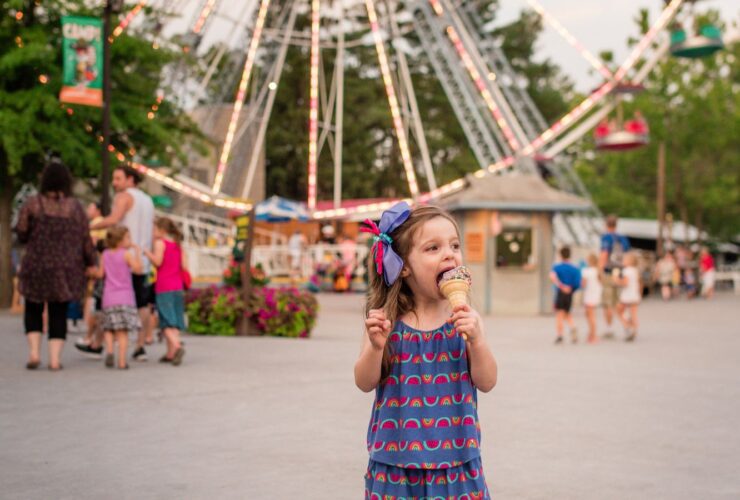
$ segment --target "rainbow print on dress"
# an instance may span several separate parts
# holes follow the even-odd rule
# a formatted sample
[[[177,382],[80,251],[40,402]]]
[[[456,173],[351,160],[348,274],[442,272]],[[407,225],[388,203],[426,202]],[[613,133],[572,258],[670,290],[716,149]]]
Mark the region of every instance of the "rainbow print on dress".
[[[485,483],[480,456],[480,428],[477,411],[477,394],[470,377],[465,343],[452,324],[447,323],[432,331],[419,331],[398,320],[388,338],[391,365],[388,377],[377,387],[368,430],[367,445],[370,456],[370,462],[366,479],[366,499],[435,498],[456,498],[460,499],[491,498]]]

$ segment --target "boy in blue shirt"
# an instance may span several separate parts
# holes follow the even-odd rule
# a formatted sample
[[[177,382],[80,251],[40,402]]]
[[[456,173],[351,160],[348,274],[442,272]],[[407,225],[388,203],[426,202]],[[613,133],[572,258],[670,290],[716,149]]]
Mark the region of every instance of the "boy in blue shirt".
[[[555,343],[559,344],[563,342],[563,324],[566,320],[570,328],[571,338],[573,343],[577,343],[577,333],[571,313],[572,299],[574,293],[581,285],[581,271],[569,261],[571,253],[570,248],[566,246],[560,249],[561,262],[553,266],[550,276],[551,280],[557,288],[555,300],[556,320],[556,329],[557,335]]]

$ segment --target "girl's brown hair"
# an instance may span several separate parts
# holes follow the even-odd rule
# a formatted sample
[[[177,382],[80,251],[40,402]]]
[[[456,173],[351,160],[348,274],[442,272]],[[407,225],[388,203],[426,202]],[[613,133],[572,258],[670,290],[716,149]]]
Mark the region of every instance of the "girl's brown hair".
[[[178,245],[182,243],[183,235],[177,224],[170,219],[166,217],[158,217],[155,221],[155,225],[166,233],[173,238]]]
[[[413,294],[403,278],[399,277],[392,285],[387,286],[382,275],[378,274],[375,265],[372,253],[368,256],[369,278],[369,286],[365,309],[365,317],[373,309],[383,309],[386,317],[392,325],[405,314],[414,311],[415,305]],[[405,263],[412,249],[414,236],[425,222],[441,216],[451,222],[459,236],[459,229],[456,222],[449,213],[436,206],[427,205],[414,208],[405,222],[389,234],[392,240],[392,246],[394,250]],[[381,383],[390,373],[390,345],[386,342],[383,358],[381,372]]]
[[[108,229],[106,233],[105,244],[106,248],[111,249],[116,249],[129,231],[125,226],[115,226]]]

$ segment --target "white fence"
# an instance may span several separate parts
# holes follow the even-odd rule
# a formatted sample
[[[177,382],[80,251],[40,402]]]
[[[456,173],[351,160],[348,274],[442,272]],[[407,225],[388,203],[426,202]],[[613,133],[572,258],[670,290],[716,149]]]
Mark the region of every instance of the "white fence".
[[[720,266],[717,270],[715,276],[715,283],[725,282],[729,282],[733,284],[734,293],[737,295],[740,295],[740,266],[736,265],[732,266]]]

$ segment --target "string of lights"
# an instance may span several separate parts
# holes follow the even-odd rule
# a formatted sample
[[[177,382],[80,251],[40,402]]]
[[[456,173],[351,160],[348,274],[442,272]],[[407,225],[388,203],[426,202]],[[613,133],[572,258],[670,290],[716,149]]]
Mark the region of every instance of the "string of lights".
[[[393,84],[390,69],[383,42],[374,5],[372,0],[365,0],[366,7],[378,58],[395,130],[412,199],[418,198],[419,190],[412,159],[400,109]]]
[[[520,145],[511,129],[508,125],[494,99],[488,89],[485,81],[478,71],[457,32],[452,26],[448,26],[446,32],[457,52],[462,62],[469,74],[495,121],[503,133],[506,140],[513,151],[519,150]]]
[[[200,12],[192,28],[192,32],[196,34],[200,34],[206,22],[214,10],[215,5],[218,0],[207,0]]]
[[[318,104],[319,82],[320,34],[320,0],[311,0],[311,35],[310,58],[310,77],[309,100],[309,141],[308,164],[308,210],[314,210],[316,206],[317,194],[318,137]]]
[[[613,76],[611,72],[599,58],[594,55],[579,41],[553,16],[547,12],[541,4],[536,0],[527,0],[530,5],[535,11],[539,15],[562,37],[572,46],[607,80],[611,79]]]
[[[247,58],[243,69],[226,136],[219,160],[212,190],[213,194],[220,192],[225,172],[232,147],[237,125],[246,96],[247,87],[258,48],[268,9],[270,4],[270,0],[261,0],[258,14],[247,54]]]
[[[117,37],[121,35],[128,26],[147,4],[147,0],[141,0],[120,22],[108,38],[109,42],[113,43]]]

